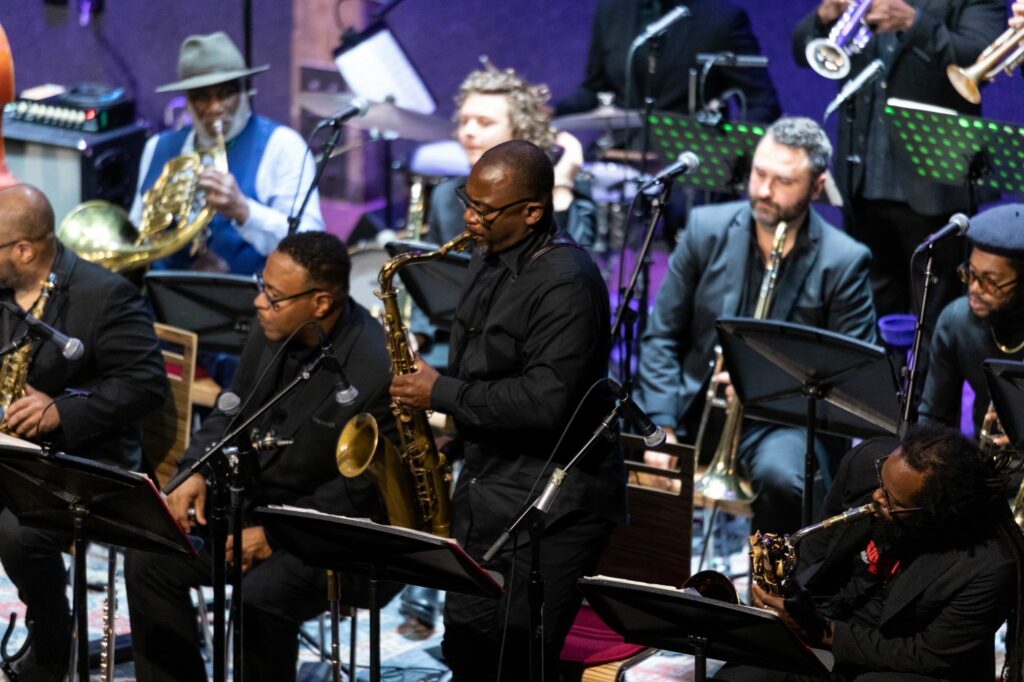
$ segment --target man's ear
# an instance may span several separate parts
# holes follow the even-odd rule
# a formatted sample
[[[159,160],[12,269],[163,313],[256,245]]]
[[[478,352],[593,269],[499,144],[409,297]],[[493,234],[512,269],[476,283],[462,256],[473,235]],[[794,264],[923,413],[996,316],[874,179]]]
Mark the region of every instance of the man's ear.
[[[525,223],[532,229],[542,220],[545,212],[545,204],[541,202],[531,202],[533,201],[527,203],[524,209],[525,213]]]
[[[322,319],[329,315],[334,308],[335,301],[334,297],[330,292],[324,291],[319,291],[314,293],[314,303],[315,307],[314,314],[317,319]]]

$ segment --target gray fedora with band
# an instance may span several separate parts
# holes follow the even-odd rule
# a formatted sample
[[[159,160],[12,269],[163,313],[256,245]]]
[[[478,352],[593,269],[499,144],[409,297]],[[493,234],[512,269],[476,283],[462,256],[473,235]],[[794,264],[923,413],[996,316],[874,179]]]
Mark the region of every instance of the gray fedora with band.
[[[195,89],[232,81],[269,70],[269,65],[252,68],[247,68],[241,53],[228,35],[223,32],[217,32],[207,35],[193,35],[186,38],[180,48],[178,64],[178,76],[179,80],[156,88],[157,93]]]

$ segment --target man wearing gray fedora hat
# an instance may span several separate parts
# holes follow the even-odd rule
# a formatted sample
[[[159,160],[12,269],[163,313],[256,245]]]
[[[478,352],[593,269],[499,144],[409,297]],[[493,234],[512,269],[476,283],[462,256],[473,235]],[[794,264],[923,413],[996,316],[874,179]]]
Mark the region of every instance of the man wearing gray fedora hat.
[[[220,120],[227,149],[228,173],[206,166],[196,186],[205,193],[206,204],[218,212],[209,227],[206,255],[191,256],[187,247],[153,264],[156,269],[211,269],[249,275],[261,271],[267,256],[287,233],[287,219],[294,196],[314,177],[314,167],[305,142],[293,129],[252,113],[245,79],[267,70],[270,66],[248,67],[234,42],[223,31],[207,35],[192,35],[183,40],[178,57],[178,80],[157,88],[158,93],[184,91],[193,124],[177,131],[167,131],[151,138],[145,146],[140,165],[139,182],[130,217],[136,225],[142,217],[142,195],[153,186],[168,160],[215,144],[214,122]],[[315,190],[298,229],[302,230],[324,230],[317,194]]]

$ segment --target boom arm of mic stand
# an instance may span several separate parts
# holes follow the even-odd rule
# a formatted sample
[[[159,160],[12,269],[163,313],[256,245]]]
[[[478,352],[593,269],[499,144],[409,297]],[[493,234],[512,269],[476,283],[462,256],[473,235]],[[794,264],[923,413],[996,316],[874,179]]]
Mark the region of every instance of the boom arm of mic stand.
[[[288,217],[288,235],[294,234],[298,229],[302,217],[313,192],[318,185],[328,162],[332,157],[332,152],[339,144],[343,128],[341,124],[335,122],[332,127],[331,135],[322,147],[321,157],[318,163],[315,175],[306,191],[304,198],[296,214]]]
[[[652,214],[639,255],[635,262],[628,286],[622,294],[619,306],[612,327],[612,342],[616,343],[621,330],[624,314],[634,294],[644,262],[649,253],[656,227],[662,216],[665,207],[670,197],[674,179],[667,179],[664,183],[658,199],[658,204]]]
[[[320,355],[311,362],[303,367],[299,374],[240,424],[207,449],[202,456],[192,462],[187,468],[182,470],[171,479],[162,490],[165,495],[169,495],[186,480],[209,462],[212,457],[245,430],[256,420],[284,398],[303,382],[308,381],[313,374],[327,359],[327,355],[321,351]]]
[[[612,432],[612,427],[618,419],[620,405],[618,401],[612,410],[595,430],[588,440],[566,465],[555,469],[541,494],[522,508],[516,518],[495,541],[483,556],[483,563],[490,562],[510,539],[545,515],[554,501],[563,481],[600,437],[608,437]]]

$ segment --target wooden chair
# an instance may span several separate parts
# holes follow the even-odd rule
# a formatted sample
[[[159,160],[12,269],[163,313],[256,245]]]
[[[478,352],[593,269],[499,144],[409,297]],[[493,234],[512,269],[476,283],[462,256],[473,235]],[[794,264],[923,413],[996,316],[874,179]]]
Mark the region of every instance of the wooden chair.
[[[154,476],[158,486],[162,486],[177,472],[177,462],[184,454],[189,444],[192,425],[192,398],[196,361],[197,334],[161,323],[154,323],[156,334],[163,346],[162,352],[171,389],[169,398],[162,407],[146,416],[143,421],[142,434],[143,458],[146,469]]]
[[[598,564],[597,574],[651,583],[681,586],[690,574],[693,495],[693,449],[687,446],[669,445],[647,448],[640,437],[623,434],[622,441],[628,460],[628,523],[615,531]],[[575,674],[582,668],[582,682],[610,682],[616,679],[620,668],[651,654],[644,647],[625,644],[621,638],[604,625],[588,605],[583,604],[561,654],[563,667]],[[641,462],[645,448],[678,456],[679,470],[668,471],[646,465]],[[655,474],[679,482],[671,491],[649,485],[645,476]]]

